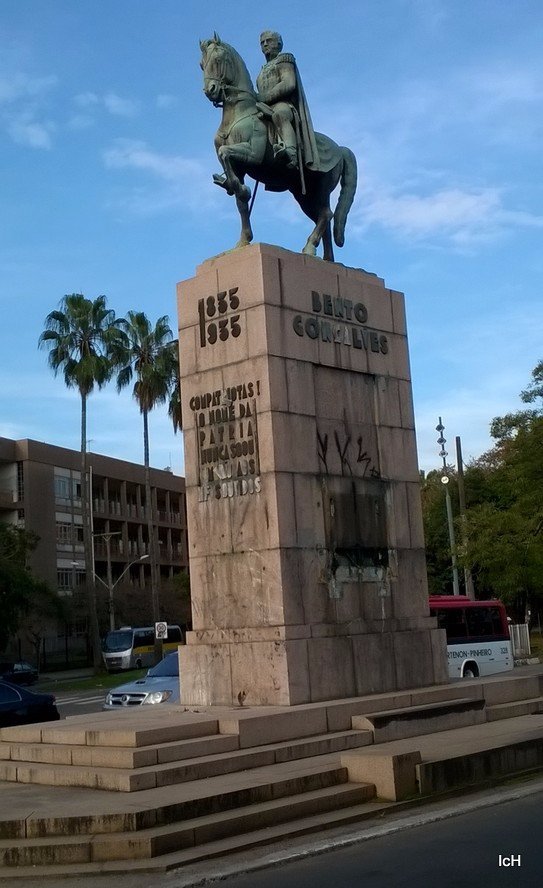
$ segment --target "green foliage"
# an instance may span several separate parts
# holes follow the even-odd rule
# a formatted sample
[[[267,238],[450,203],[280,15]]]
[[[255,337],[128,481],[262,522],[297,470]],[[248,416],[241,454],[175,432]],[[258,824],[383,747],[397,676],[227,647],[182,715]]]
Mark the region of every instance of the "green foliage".
[[[423,479],[422,492],[423,518],[424,526],[429,591],[431,595],[440,594],[452,594],[452,578],[451,555],[448,529],[444,486],[441,481],[442,471],[432,471]],[[456,480],[454,473],[449,472],[450,481],[448,487],[455,511],[458,498]]]
[[[3,617],[0,621],[0,651],[4,650],[11,636],[16,634],[24,619],[25,626],[36,610],[41,611],[39,619],[44,619],[43,607],[47,601],[47,607],[52,607],[52,601],[56,597],[44,582],[33,577],[26,565],[27,556],[35,547],[38,540],[36,535],[10,524],[0,524],[0,613]]]
[[[167,401],[178,377],[178,349],[177,342],[173,341],[168,316],[163,316],[158,319],[154,329],[145,313],[131,311],[119,322],[125,335],[114,351],[117,368],[117,387],[119,391],[128,385],[134,379],[133,395],[138,404],[142,414],[146,414],[156,406]]]
[[[93,300],[87,299],[81,294],[74,293],[63,297],[58,310],[52,311],[46,318],[44,331],[39,338],[39,346],[49,348],[48,362],[55,374],[62,370],[66,386],[77,388],[82,397],[87,397],[96,387],[101,388],[111,377],[113,372],[110,356],[120,337],[120,328],[113,311],[106,307],[106,296],[100,296]]]
[[[494,419],[490,428],[497,444],[465,473],[470,482],[472,494],[468,502],[467,519],[467,546],[462,560],[472,568],[477,586],[500,597],[517,611],[516,618],[523,621],[526,604],[536,605],[543,596],[543,413],[541,406]],[[534,402],[543,397],[543,361],[532,372],[532,384],[520,395],[525,402]]]
[[[523,402],[533,404],[532,408],[495,418],[491,424],[491,432],[496,441],[494,447],[471,464],[464,472],[466,512],[464,523],[459,515],[456,475],[451,470],[449,487],[455,519],[458,566],[471,569],[477,598],[498,597],[507,603],[516,620],[523,621],[526,607],[530,606],[533,612],[543,605],[543,406],[543,360],[534,368],[531,384],[520,394]],[[443,486],[440,481],[441,471],[430,472],[423,482],[422,497],[429,584],[430,592],[440,594],[451,593],[451,555],[449,545]]]

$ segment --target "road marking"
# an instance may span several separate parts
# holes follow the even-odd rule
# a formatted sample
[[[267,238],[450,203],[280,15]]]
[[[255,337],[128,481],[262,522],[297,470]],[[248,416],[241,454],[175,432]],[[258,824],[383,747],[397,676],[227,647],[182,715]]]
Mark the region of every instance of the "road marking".
[[[92,703],[103,700],[105,695],[102,694],[98,696],[86,697],[72,697],[60,699],[58,697],[56,700],[56,706],[68,704],[84,705],[88,703]]]

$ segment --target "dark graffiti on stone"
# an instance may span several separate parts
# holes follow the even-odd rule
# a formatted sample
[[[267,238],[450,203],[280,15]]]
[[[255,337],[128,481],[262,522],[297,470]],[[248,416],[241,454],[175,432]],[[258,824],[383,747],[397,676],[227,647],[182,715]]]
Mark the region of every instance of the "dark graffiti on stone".
[[[380,473],[373,460],[364,446],[364,439],[360,434],[355,443],[350,435],[343,431],[334,430],[334,442],[340,462],[341,475],[380,478]],[[328,463],[329,451],[329,434],[321,434],[317,428],[317,453],[323,474],[330,474]]]
[[[261,490],[257,421],[257,399],[260,394],[260,382],[259,380],[196,395],[191,398],[190,405],[195,414],[196,425],[200,502],[216,499],[229,498],[257,493]]]

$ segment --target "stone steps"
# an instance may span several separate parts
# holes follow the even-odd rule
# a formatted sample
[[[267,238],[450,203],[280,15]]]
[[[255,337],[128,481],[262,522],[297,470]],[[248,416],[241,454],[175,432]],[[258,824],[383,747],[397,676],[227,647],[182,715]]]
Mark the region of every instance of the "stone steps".
[[[324,807],[318,813],[302,816],[299,807],[296,812],[296,819],[278,822],[277,814],[271,826],[245,832],[236,832],[228,836],[191,847],[165,853],[153,858],[134,858],[129,861],[130,872],[164,872],[204,860],[211,859],[290,838],[306,835],[327,829],[357,823],[386,813],[391,807],[390,803],[374,801],[365,801],[343,808],[334,806],[327,811]],[[38,873],[51,877],[103,875],[127,874],[127,860],[86,861],[61,864],[52,862],[28,864],[16,863],[13,855],[14,864],[0,866],[0,884],[4,878],[11,880],[36,878]],[[11,841],[9,846],[15,849],[21,847],[20,843]],[[77,837],[73,837],[73,845],[78,846]],[[346,792],[340,799],[346,801],[348,796]],[[36,851],[33,860],[37,859]],[[315,792],[314,804],[317,797]]]
[[[314,759],[303,763],[285,763],[225,778],[221,777],[169,789],[166,803],[159,804],[164,792],[156,791],[144,794],[156,801],[142,810],[119,810],[94,816],[90,813],[60,817],[40,817],[28,816],[21,820],[0,822],[0,865],[11,871],[13,867],[70,865],[117,860],[143,860],[198,846],[237,834],[259,830],[300,818],[327,813],[365,803],[373,798],[375,791],[372,785],[347,783],[347,770],[332,755],[323,760]]]
[[[62,864],[101,863],[112,861],[142,861],[188,849],[194,850],[213,842],[235,836],[240,836],[239,845],[243,847],[245,834],[264,830],[302,818],[342,811],[368,802],[374,797],[374,788],[370,785],[345,783],[302,792],[296,795],[246,805],[240,808],[208,814],[142,830],[108,834],[77,836],[49,836],[36,839],[0,840],[0,865],[4,867],[47,866]],[[200,849],[200,856],[207,856],[205,847]],[[290,834],[290,828],[283,833]]]
[[[487,721],[494,721],[509,718],[514,718],[522,715],[543,713],[543,697],[535,697],[535,698],[519,700],[515,701],[487,706],[486,711]]]
[[[425,797],[487,783],[511,775],[543,769],[543,713],[532,713],[483,723],[370,746],[365,749],[355,750],[341,754],[341,763],[348,768],[349,782],[373,782],[378,797],[390,800],[409,799],[417,793]]]
[[[0,779],[12,782],[59,786],[83,787],[124,792],[132,792],[151,789],[296,760],[364,746],[373,741],[369,731],[351,730],[239,750],[237,735],[218,735],[201,739],[134,749],[109,747],[71,747],[67,745],[9,743],[5,741],[0,744]],[[225,749],[216,754],[196,755],[200,749]],[[95,761],[87,767],[74,763],[85,760]],[[136,763],[150,761],[161,762],[138,767]],[[59,754],[72,764],[58,763]],[[192,758],[184,755],[187,749],[194,754]],[[178,754],[181,758],[175,762],[172,757]]]
[[[376,744],[447,730],[468,725],[479,724],[485,721],[485,703],[483,699],[465,698],[459,698],[445,701],[426,703],[415,706],[371,713],[352,717],[352,728],[371,731]]]

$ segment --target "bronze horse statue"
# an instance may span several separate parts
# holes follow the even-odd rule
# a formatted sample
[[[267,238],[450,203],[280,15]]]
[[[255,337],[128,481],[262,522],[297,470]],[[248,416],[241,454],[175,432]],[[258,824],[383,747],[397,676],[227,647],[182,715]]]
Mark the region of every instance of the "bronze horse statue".
[[[244,181],[246,175],[274,191],[289,191],[315,226],[302,250],[305,254],[315,255],[321,239],[323,243],[323,259],[334,261],[331,222],[333,218],[333,237],[337,246],[343,246],[346,218],[353,201],[357,183],[357,169],[355,156],[350,149],[338,145],[326,135],[315,133],[321,162],[319,172],[305,167],[290,169],[274,156],[270,131],[246,66],[238,52],[215,34],[212,39],[200,42],[205,95],[217,107],[222,107],[222,121],[213,141],[225,175],[214,176],[215,182],[225,188],[228,194],[235,196],[241,222],[241,233],[237,248],[248,244],[254,239],[250,221],[251,191]],[[340,182],[341,188],[335,212],[330,209],[330,195]]]

